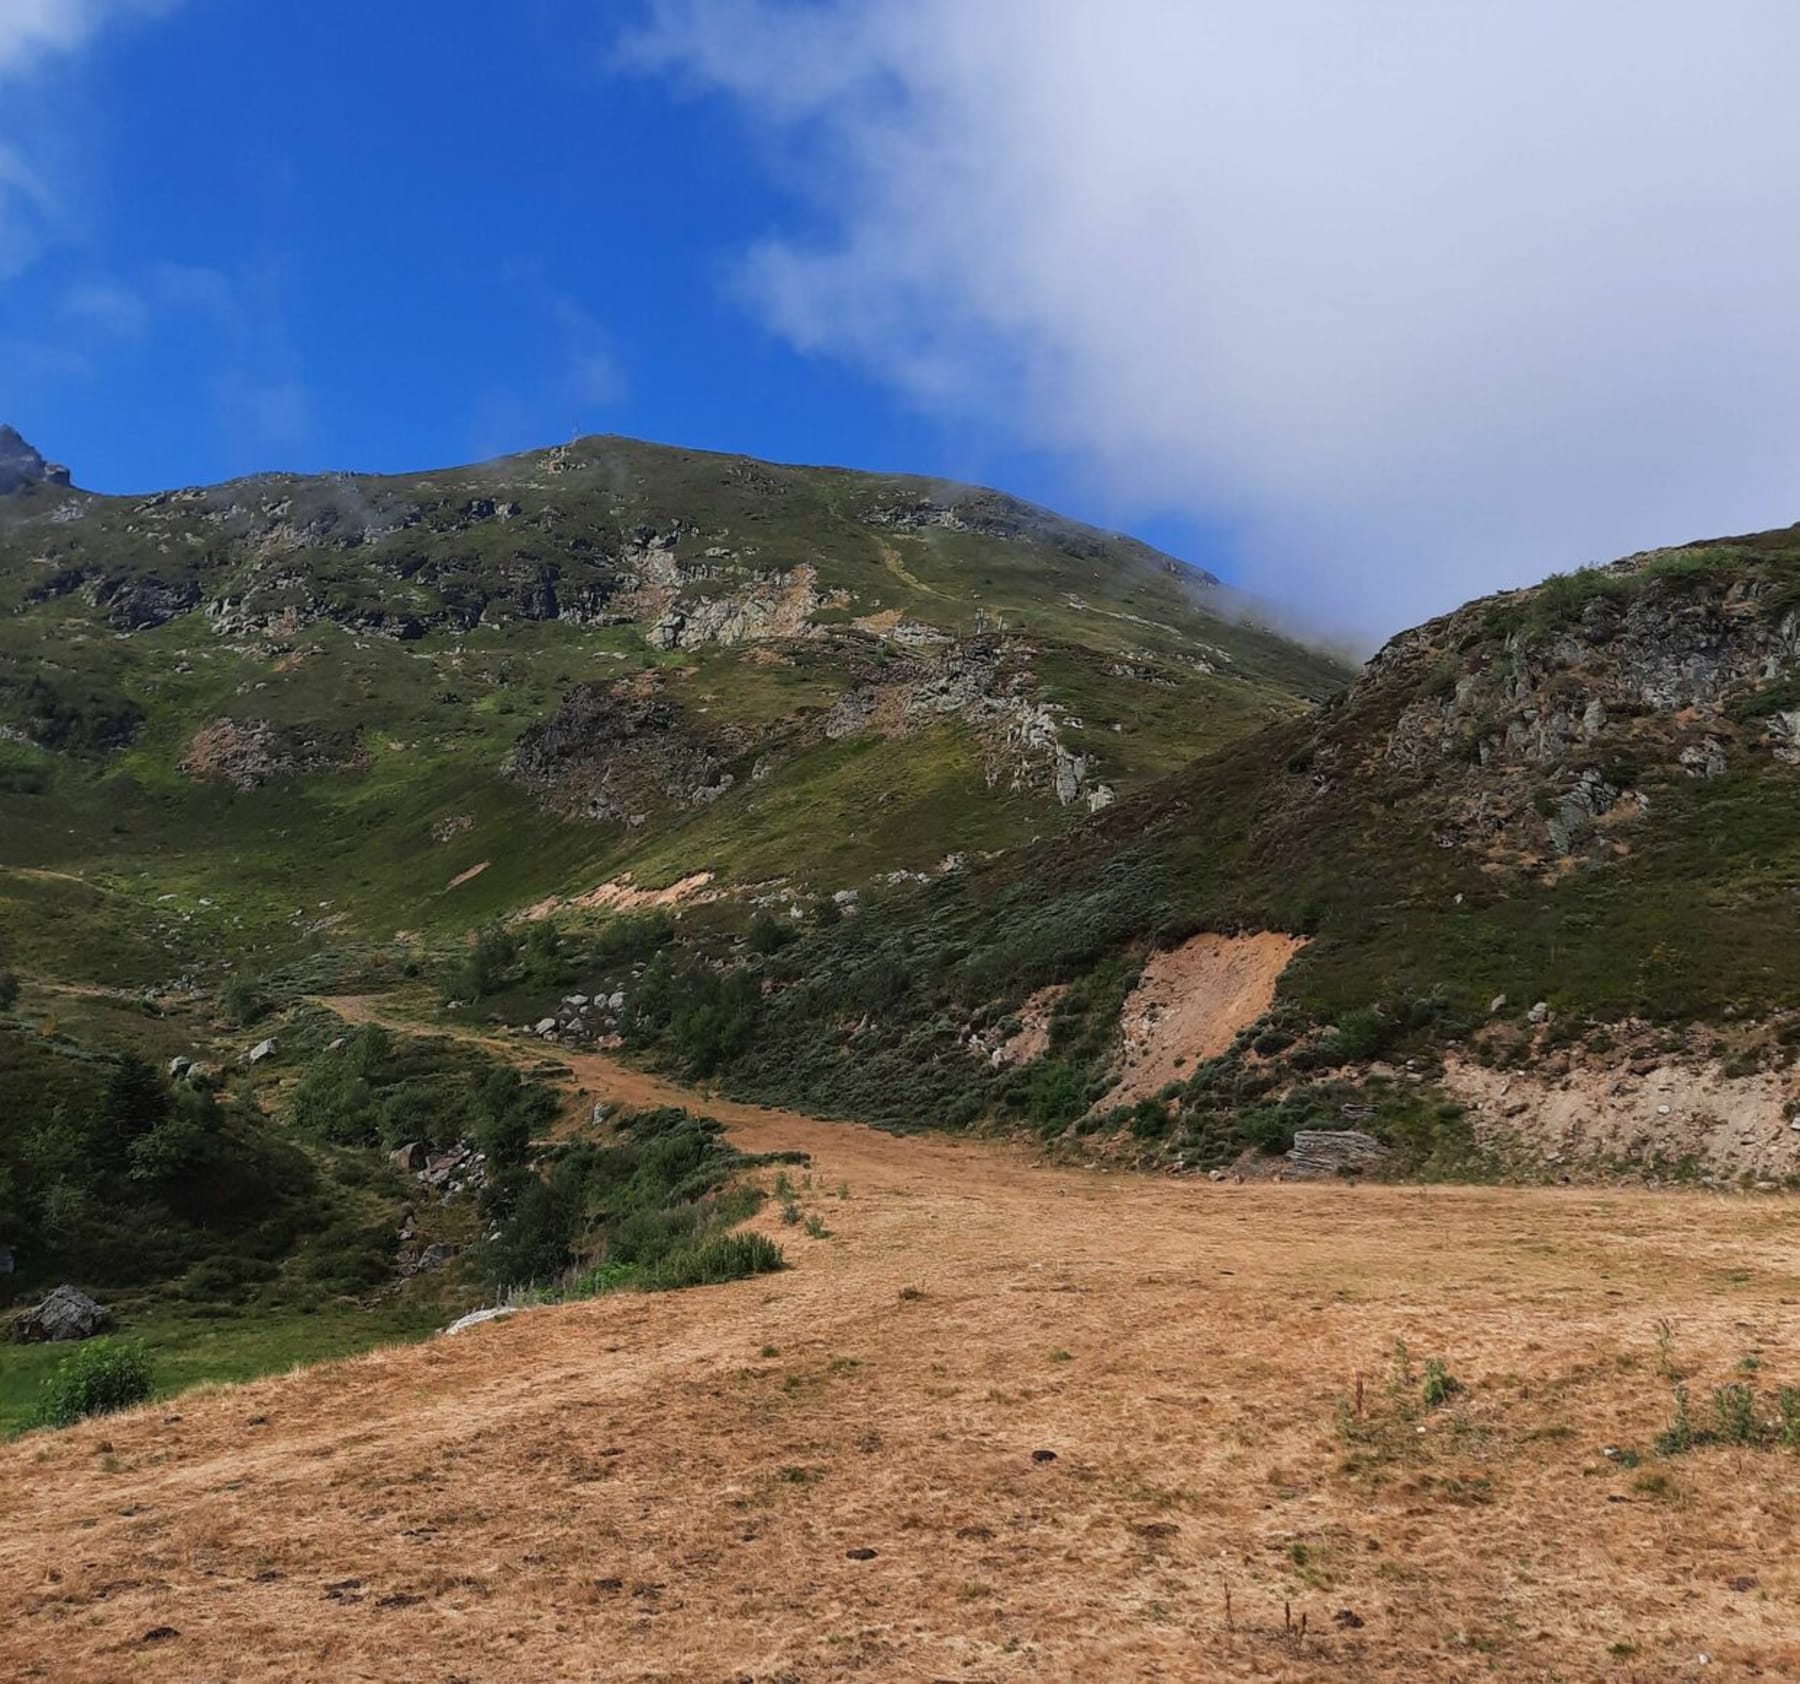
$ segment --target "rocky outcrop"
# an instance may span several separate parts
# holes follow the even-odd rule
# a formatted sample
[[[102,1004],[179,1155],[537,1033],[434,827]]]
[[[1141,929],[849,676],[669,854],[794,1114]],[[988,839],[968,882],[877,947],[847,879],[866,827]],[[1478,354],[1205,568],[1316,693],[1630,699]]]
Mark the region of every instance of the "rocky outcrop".
[[[972,533],[1004,540],[1029,540],[1047,544],[1081,560],[1101,560],[1125,547],[1151,558],[1163,571],[1178,573],[1198,588],[1216,587],[1221,582],[1213,575],[1160,556],[1129,539],[1056,516],[1036,506],[995,491],[971,487],[946,487],[941,495],[911,494],[880,501],[866,508],[860,518],[869,526],[908,533],[933,529]]]
[[[687,533],[679,523],[666,533],[639,531],[620,559],[626,573],[620,604],[637,618],[649,622],[647,637],[653,647],[664,650],[690,649],[709,644],[732,645],[754,640],[803,638],[817,633],[813,616],[824,608],[849,606],[848,592],[820,590],[815,569],[807,563],[791,569],[746,570],[724,546],[711,546],[700,560],[678,560],[676,546]]]
[[[954,718],[973,729],[981,741],[987,783],[1052,796],[1064,807],[1082,801],[1093,812],[1113,803],[1113,790],[1096,779],[1093,759],[1066,746],[1062,738],[1063,723],[1052,709],[1034,698],[1028,645],[990,635],[954,642],[937,651],[917,653],[875,669],[867,680],[846,690],[831,708],[824,727],[827,738],[842,739],[869,730],[888,736],[904,736],[936,721]]]
[[[1296,1132],[1293,1145],[1286,1157],[1282,1173],[1284,1179],[1321,1179],[1357,1176],[1379,1170],[1390,1155],[1388,1149],[1372,1136],[1357,1130],[1301,1130]]]
[[[726,792],[735,780],[709,742],[692,729],[674,705],[628,680],[608,686],[584,684],[573,687],[553,715],[523,733],[506,763],[507,773],[544,792],[560,810],[594,819],[640,825],[659,808],[703,806]]]
[[[11,1337],[18,1342],[50,1342],[84,1340],[102,1332],[112,1324],[112,1311],[66,1283],[57,1287],[40,1303],[15,1317],[10,1328]]]
[[[165,584],[159,577],[152,576],[102,580],[95,590],[95,603],[104,610],[106,621],[118,631],[135,631],[159,626],[197,607],[202,597],[198,585],[191,581]]]
[[[0,424],[0,495],[8,495],[38,484],[66,487],[70,484],[69,468],[48,461],[11,426]]]
[[[1315,790],[1381,782],[1412,811],[1430,814],[1439,846],[1471,852],[1492,866],[1556,872],[1584,860],[1628,851],[1630,829],[1652,808],[1659,785],[1716,778],[1762,761],[1800,762],[1800,613],[1747,540],[1741,550],[1729,542],[1692,550],[1658,552],[1469,606],[1398,637],[1379,654],[1302,760]]]
[[[246,792],[277,779],[332,769],[349,769],[363,763],[358,745],[348,734],[324,739],[291,727],[278,727],[265,720],[238,721],[223,717],[202,727],[193,738],[179,765],[184,772],[196,781],[221,780]]]

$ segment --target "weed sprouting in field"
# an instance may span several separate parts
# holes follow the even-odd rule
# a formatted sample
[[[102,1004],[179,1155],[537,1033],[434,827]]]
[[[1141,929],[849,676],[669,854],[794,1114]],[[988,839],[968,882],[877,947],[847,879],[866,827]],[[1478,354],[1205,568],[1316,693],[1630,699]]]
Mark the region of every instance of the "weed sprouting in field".
[[[1423,1401],[1427,1409],[1439,1408],[1464,1389],[1461,1383],[1449,1373],[1444,1359],[1436,1357],[1426,1359],[1422,1389]]]
[[[1800,1447],[1800,1387],[1785,1385],[1779,1388],[1777,1395],[1777,1434],[1780,1444],[1785,1448],[1792,1450]]]
[[[1656,1323],[1656,1372],[1663,1378],[1673,1381],[1681,1378],[1674,1364],[1674,1327],[1666,1317]]]
[[[1397,1338],[1392,1346],[1389,1391],[1397,1400],[1406,1397],[1413,1391],[1416,1381],[1411,1351],[1405,1341]]]
[[[1713,1398],[1716,1436],[1721,1443],[1745,1446],[1759,1441],[1762,1426],[1757,1418],[1754,1388],[1745,1382],[1733,1382],[1716,1388]]]
[[[1692,1420],[1688,1394],[1684,1383],[1677,1381],[1673,1387],[1674,1413],[1670,1424],[1655,1439],[1655,1448],[1659,1454],[1667,1456],[1683,1454],[1692,1449],[1697,1441],[1695,1429]]]
[[[1768,1448],[1800,1449],[1800,1387],[1782,1384],[1772,1396],[1772,1410],[1767,1410],[1753,1382],[1733,1379],[1712,1389],[1710,1424],[1702,1428],[1695,1420],[1686,1383],[1678,1381],[1673,1384],[1673,1412],[1669,1424],[1657,1435],[1653,1446],[1660,1456],[1679,1456],[1705,1447]]]

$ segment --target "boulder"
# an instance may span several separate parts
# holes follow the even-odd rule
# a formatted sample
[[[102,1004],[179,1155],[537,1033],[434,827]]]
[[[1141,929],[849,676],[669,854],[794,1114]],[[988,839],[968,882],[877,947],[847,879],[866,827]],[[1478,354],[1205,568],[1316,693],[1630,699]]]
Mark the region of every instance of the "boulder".
[[[104,1330],[112,1321],[112,1311],[66,1283],[56,1288],[39,1304],[25,1311],[13,1320],[11,1338],[21,1342],[49,1342],[87,1339]]]
[[[248,1062],[253,1065],[257,1064],[275,1055],[278,1050],[277,1038],[269,1037],[253,1046],[247,1055]]]
[[[1388,1155],[1388,1149],[1372,1136],[1359,1130],[1299,1130],[1287,1158],[1285,1173],[1287,1177],[1300,1179],[1358,1175],[1379,1167]]]
[[[417,1141],[413,1141],[404,1144],[389,1153],[390,1164],[407,1173],[416,1173],[424,1169],[427,1163],[427,1155],[424,1143]]]

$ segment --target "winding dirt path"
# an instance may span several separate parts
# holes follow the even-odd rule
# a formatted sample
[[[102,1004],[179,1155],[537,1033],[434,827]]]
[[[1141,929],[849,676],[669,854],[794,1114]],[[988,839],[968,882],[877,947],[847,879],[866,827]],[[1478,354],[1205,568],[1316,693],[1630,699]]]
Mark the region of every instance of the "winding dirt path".
[[[621,1102],[702,1104],[749,1149],[799,1148],[815,1159],[803,1205],[831,1230],[822,1240],[773,1222],[795,1268],[728,1287],[576,1304],[0,1447],[0,1677],[66,1680],[734,1680],[1723,1679],[1800,1677],[1795,1461],[1779,1450],[1713,1448],[1665,1461],[1647,1451],[1670,1411],[1655,1325],[1667,1317],[1698,1408],[1753,1355],[1759,1387],[1800,1380],[1794,1202],[1623,1192],[1344,1186],[1218,1186],[1047,1168],[1018,1149],[942,1137],[910,1138],[697,1096],[601,1057],[574,1055],[577,1080]],[[1411,1348],[1410,1408],[1424,1357],[1441,1354],[1466,1389],[1447,1407],[1402,1418],[1388,1392],[1396,1338]]]

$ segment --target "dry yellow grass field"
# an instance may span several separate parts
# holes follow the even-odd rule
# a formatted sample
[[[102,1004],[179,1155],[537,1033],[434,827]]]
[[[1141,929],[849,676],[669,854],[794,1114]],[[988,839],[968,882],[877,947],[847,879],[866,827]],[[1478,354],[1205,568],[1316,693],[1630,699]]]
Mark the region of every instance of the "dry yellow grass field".
[[[830,1227],[824,1239],[776,1226],[795,1268],[730,1286],[537,1310],[437,1341],[161,1405],[0,1448],[0,1675],[9,1680],[731,1680],[1716,1679],[1800,1677],[1799,1461],[1781,1449],[1705,1449],[1667,1460],[1648,1453],[1671,1408],[1656,1327],[1666,1317],[1699,1407],[1752,1356],[1759,1387],[1800,1379],[1794,1338],[1800,1208],[1790,1201],[1616,1191],[1194,1184],[1053,1168],[999,1145],[911,1138],[714,1102],[743,1145],[813,1153],[803,1208]],[[1395,1342],[1444,1359],[1466,1390],[1437,1410],[1390,1394]],[[573,1060],[588,1086],[641,1102],[668,1090],[598,1059]],[[1607,1445],[1644,1451],[1635,1469],[1604,1455]]]

